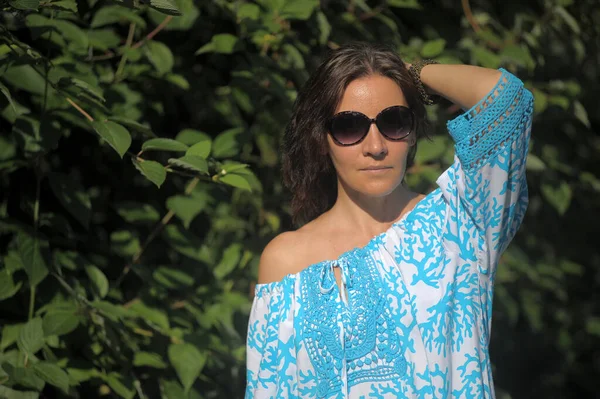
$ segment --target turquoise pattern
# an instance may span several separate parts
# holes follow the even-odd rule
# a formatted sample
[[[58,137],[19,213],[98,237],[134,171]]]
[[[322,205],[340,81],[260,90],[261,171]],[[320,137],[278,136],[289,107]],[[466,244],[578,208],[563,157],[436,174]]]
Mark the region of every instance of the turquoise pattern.
[[[277,282],[257,285],[248,327],[246,398],[495,398],[489,350],[494,278],[498,260],[521,224],[528,202],[525,167],[531,125],[533,97],[518,78],[501,68],[502,76],[492,91],[473,108],[448,123],[448,129],[455,142],[455,161],[437,180],[438,188],[426,196],[408,213],[385,232],[373,238],[366,246],[349,251],[338,258],[314,264]],[[334,268],[339,268],[342,279],[341,288],[335,283]]]

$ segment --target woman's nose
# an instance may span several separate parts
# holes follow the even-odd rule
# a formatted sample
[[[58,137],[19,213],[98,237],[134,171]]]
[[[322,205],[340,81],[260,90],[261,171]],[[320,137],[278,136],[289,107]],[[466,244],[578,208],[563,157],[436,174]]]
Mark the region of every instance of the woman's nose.
[[[376,124],[372,123],[367,134],[367,136],[363,142],[363,151],[366,156],[370,155],[375,158],[379,158],[384,157],[387,153],[387,143],[384,136],[380,132]]]

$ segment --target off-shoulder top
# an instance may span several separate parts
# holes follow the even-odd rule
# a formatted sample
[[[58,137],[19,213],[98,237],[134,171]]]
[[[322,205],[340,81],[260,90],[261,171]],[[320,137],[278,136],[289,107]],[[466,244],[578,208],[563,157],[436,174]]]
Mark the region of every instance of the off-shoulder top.
[[[454,163],[436,180],[438,187],[386,231],[372,238],[367,245],[344,253],[338,259],[319,262],[275,282],[257,285],[249,319],[247,342],[247,377],[246,398],[495,398],[489,348],[494,280],[499,257],[515,234],[523,218],[528,202],[525,167],[532,116],[533,96],[514,75],[501,68],[502,74],[496,86],[474,107],[449,122],[447,127],[455,143]],[[337,285],[333,270],[340,268],[342,288]]]

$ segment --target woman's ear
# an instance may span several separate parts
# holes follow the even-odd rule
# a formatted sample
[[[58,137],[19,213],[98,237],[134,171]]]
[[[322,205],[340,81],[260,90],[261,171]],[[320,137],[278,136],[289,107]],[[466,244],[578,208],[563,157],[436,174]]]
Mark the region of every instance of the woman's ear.
[[[417,140],[416,139],[416,134],[412,134],[409,136],[409,140],[408,143],[410,146],[414,146],[415,145]]]

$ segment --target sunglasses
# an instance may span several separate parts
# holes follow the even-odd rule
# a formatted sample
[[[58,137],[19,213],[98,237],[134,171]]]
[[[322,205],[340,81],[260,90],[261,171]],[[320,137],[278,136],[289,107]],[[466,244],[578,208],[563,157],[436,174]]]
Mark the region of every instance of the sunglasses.
[[[347,111],[341,112],[335,115],[330,119],[328,124],[329,132],[335,142],[342,146],[349,146],[357,144],[364,140],[370,129],[371,124],[375,123],[381,134],[389,140],[394,141],[399,141],[407,137],[414,129],[415,117],[411,109],[403,106],[392,106],[382,110],[373,120],[360,112],[352,111]]]

